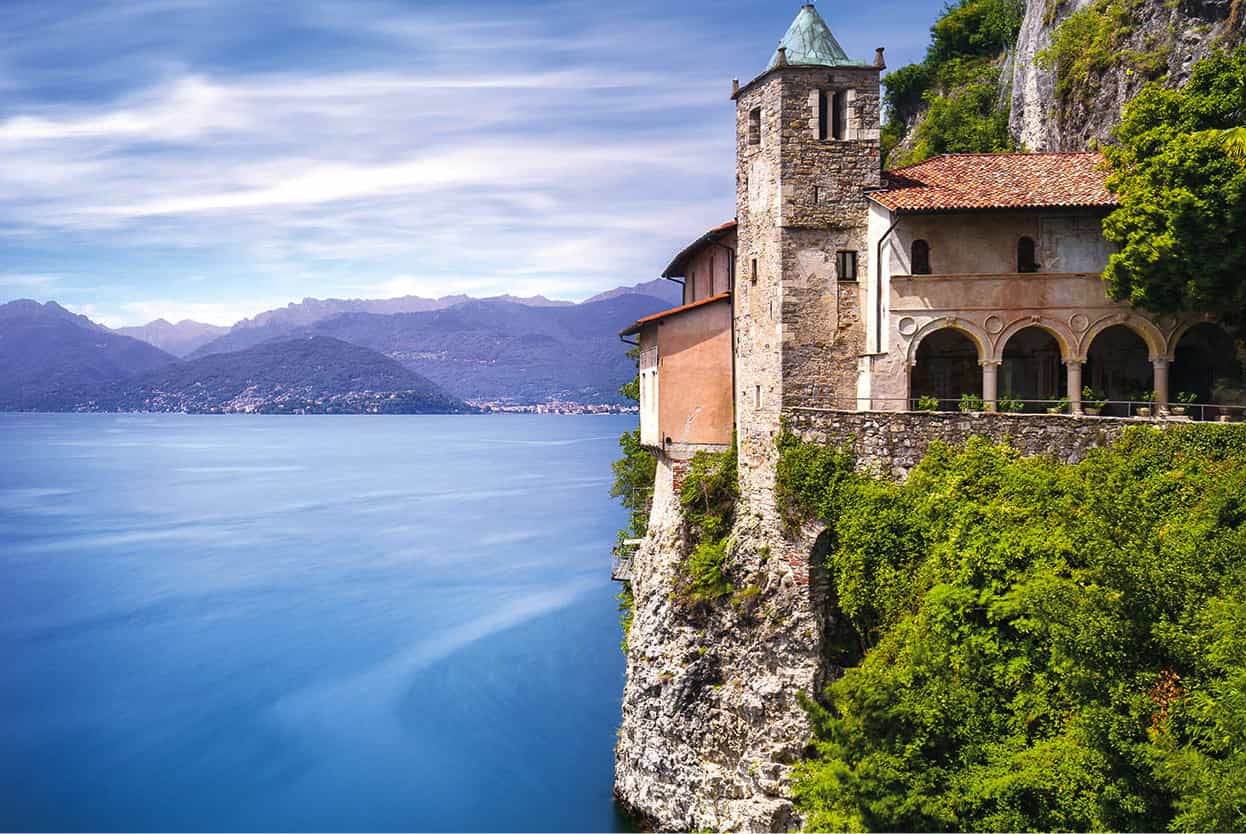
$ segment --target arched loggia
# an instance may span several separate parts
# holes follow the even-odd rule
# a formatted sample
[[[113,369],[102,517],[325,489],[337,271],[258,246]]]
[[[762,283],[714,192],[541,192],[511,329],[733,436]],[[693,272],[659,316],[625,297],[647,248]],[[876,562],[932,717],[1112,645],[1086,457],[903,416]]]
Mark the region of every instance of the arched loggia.
[[[1192,399],[1197,405],[1238,406],[1246,405],[1246,365],[1243,361],[1242,348],[1224,329],[1215,323],[1205,322],[1195,325],[1182,334],[1175,347],[1170,373],[1170,390],[1174,405],[1181,405],[1183,400]],[[1214,417],[1217,412],[1201,407],[1189,408],[1189,415],[1197,419]]]
[[[1085,384],[1108,401],[1126,402],[1139,400],[1154,388],[1154,371],[1147,343],[1141,335],[1125,324],[1117,324],[1106,328],[1096,334],[1089,346],[1084,377]],[[1110,405],[1107,412],[1119,416],[1130,416],[1131,410],[1128,406]]]
[[[1004,346],[998,381],[999,396],[1027,401],[1023,410],[1031,412],[1043,412],[1051,402],[1067,396],[1067,376],[1062,359],[1063,353],[1060,343],[1052,333],[1040,326],[1028,326],[1010,335]]]
[[[940,410],[954,410],[964,393],[982,397],[983,383],[980,365],[981,356],[977,343],[966,333],[953,327],[945,327],[927,334],[918,345],[910,379],[910,396],[914,399],[930,396],[938,399]]]

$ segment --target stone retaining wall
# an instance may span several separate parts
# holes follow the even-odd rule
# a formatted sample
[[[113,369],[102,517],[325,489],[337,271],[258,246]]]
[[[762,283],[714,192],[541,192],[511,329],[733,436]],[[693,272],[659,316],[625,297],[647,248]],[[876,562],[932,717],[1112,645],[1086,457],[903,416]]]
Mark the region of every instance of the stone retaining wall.
[[[936,412],[859,412],[818,409],[796,409],[787,413],[787,426],[807,441],[840,445],[850,439],[861,468],[883,475],[904,479],[920,461],[933,441],[940,440],[959,446],[977,435],[1010,445],[1027,456],[1052,455],[1064,462],[1073,463],[1083,459],[1088,449],[1113,444],[1128,426],[1144,424],[1160,427],[1174,423],[1124,418],[992,413],[971,414]]]

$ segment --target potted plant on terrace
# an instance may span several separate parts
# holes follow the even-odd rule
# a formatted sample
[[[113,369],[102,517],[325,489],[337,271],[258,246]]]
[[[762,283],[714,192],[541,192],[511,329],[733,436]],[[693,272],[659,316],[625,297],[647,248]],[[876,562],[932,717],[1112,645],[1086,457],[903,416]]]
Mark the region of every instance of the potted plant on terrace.
[[[1182,391],[1177,394],[1176,397],[1178,404],[1171,406],[1171,411],[1173,415],[1181,416],[1186,414],[1189,406],[1197,402],[1197,394],[1192,392]]]
[[[1089,386],[1085,386],[1082,391],[1083,411],[1090,416],[1099,416],[1102,412],[1103,408],[1107,406],[1107,399],[1105,395]]]
[[[1054,415],[1065,413],[1068,409],[1069,401],[1067,397],[1063,397],[1054,401],[1052,405],[1047,408],[1047,413]]]
[[[972,413],[979,413],[983,411],[984,407],[984,403],[982,398],[976,394],[964,393],[961,398],[958,407],[961,412]]]
[[[1022,400],[1010,394],[1005,394],[999,399],[998,404],[999,410],[1006,413],[1018,413],[1024,410],[1024,404]]]
[[[916,402],[916,410],[933,412],[939,410],[939,399],[932,395],[920,395]]]
[[[1136,415],[1140,418],[1150,418],[1152,415],[1155,396],[1154,390],[1142,391],[1135,394],[1132,399],[1137,402],[1144,403],[1136,407]]]

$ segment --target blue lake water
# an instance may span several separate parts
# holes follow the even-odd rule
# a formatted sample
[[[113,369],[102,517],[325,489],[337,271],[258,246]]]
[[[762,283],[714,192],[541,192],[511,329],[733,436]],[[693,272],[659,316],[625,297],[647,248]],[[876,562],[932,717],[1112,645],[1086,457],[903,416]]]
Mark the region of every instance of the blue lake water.
[[[9,830],[624,830],[611,798],[612,755],[624,672],[608,553],[625,513],[607,496],[618,434],[635,426],[629,417],[488,416],[300,417],[0,414],[0,825]]]

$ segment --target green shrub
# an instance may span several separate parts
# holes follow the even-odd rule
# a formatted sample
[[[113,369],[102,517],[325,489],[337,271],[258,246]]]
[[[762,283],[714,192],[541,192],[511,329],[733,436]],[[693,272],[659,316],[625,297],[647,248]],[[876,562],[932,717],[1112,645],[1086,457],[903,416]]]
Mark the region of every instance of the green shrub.
[[[1164,74],[1172,47],[1171,35],[1153,42],[1144,50],[1124,50],[1124,42],[1133,32],[1143,0],[1098,0],[1090,5],[1070,15],[1055,30],[1049,47],[1038,54],[1037,61],[1041,67],[1054,71],[1056,78],[1056,94],[1065,105],[1075,101],[1088,102],[1096,90],[1095,79],[1114,66],[1123,66],[1147,79],[1157,78]]]
[[[610,493],[611,497],[617,498],[629,512],[629,522],[626,529],[619,531],[617,538],[620,545],[624,539],[644,537],[651,508],[653,487],[656,473],[656,457],[640,444],[640,430],[636,429],[621,436],[618,442],[623,456],[611,464],[614,477]],[[634,401],[639,401],[639,375],[619,389],[619,394]],[[628,351],[628,357],[638,361],[639,348]]]
[[[975,394],[967,393],[961,395],[958,407],[961,412],[975,412],[984,410],[984,403],[983,398]]]
[[[847,449],[802,442],[798,436],[785,429],[777,439],[779,459],[776,469],[775,499],[777,507],[789,528],[795,528],[804,520],[831,517],[836,513],[843,487],[855,478],[853,456]]]
[[[693,603],[712,602],[731,593],[733,589],[725,573],[725,566],[727,551],[727,540],[702,542],[693,551],[685,564],[685,576],[689,585],[681,596],[688,602]]]
[[[1017,413],[1024,411],[1024,402],[1020,399],[1008,394],[1006,394],[998,400],[998,407],[1000,411],[1008,413]]]
[[[634,599],[631,582],[623,582],[621,591],[616,597],[620,614],[620,624],[622,632],[621,649],[626,656],[628,649],[628,640],[630,633],[630,629],[634,619]]]
[[[1242,427],[1193,424],[1166,429],[1131,428],[1113,448],[1093,450],[1082,464],[1066,465],[974,439],[961,450],[936,443],[905,484],[855,477],[825,517],[834,543],[825,559],[833,596],[863,644],[862,660],[830,685],[818,703],[804,699],[815,729],[815,755],[798,768],[793,789],[809,830],[1242,830],[1246,823],[1246,556],[1246,431]],[[815,507],[822,494],[816,488],[797,503]]]
[[[725,571],[728,546],[728,535],[734,521],[736,503],[738,499],[737,451],[734,443],[724,452],[698,452],[691,461],[680,489],[680,501],[693,549],[683,567],[683,580],[675,595],[677,599],[687,604],[711,603],[730,593],[732,588]]]
[[[1022,0],[961,0],[948,6],[932,29],[932,37],[924,61],[891,71],[883,80],[886,117],[881,145],[883,165],[890,167],[913,164],[938,153],[1004,151],[1016,149],[1007,131],[1008,105],[1000,100],[1004,52],[1016,41],[1024,11]],[[911,121],[917,121],[917,133],[907,154],[893,151],[905,138]],[[925,108],[925,118],[917,118]]]
[[[735,506],[738,496],[737,467],[737,451],[734,443],[724,452],[697,452],[690,463],[680,490],[680,502],[693,542],[720,541],[728,534],[734,519]]]

